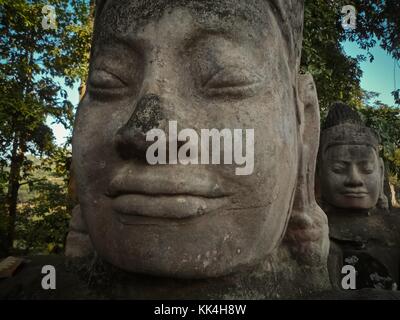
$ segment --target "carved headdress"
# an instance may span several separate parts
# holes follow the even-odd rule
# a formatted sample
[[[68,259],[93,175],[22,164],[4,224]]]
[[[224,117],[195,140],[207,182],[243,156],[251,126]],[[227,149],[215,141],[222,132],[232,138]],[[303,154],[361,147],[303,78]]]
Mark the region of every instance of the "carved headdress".
[[[320,154],[322,154],[330,147],[336,145],[367,145],[373,147],[378,153],[379,149],[380,140],[377,134],[371,129],[365,126],[365,125],[357,112],[344,103],[336,102],[331,106],[327,117],[322,127],[320,149]]]

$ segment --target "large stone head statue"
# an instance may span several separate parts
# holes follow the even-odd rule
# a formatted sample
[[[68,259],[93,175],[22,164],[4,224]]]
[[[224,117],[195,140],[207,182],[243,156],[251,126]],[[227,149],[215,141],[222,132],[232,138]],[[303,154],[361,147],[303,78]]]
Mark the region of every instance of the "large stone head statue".
[[[303,0],[107,0],[98,1],[87,91],[78,109],[73,137],[73,153],[80,205],[94,248],[102,258],[123,269],[133,272],[184,278],[204,278],[229,274],[242,268],[259,264],[283,243],[287,243],[294,253],[306,260],[315,258],[326,243],[326,219],[314,200],[314,175],[319,133],[319,114],[315,87],[310,76],[298,74],[302,38]],[[233,164],[162,164],[150,165],[146,159],[146,131],[156,128],[167,131],[169,121],[176,121],[178,131],[189,127],[200,134],[200,129],[254,129],[254,170],[249,175],[237,175]],[[221,140],[221,154],[225,152]]]
[[[367,210],[373,208],[377,203],[380,196],[383,196],[383,162],[379,155],[379,138],[371,129],[365,126],[357,112],[352,109],[348,106],[342,103],[335,103],[331,107],[322,130],[318,164],[318,172],[320,184],[320,189],[322,201],[334,208]]]

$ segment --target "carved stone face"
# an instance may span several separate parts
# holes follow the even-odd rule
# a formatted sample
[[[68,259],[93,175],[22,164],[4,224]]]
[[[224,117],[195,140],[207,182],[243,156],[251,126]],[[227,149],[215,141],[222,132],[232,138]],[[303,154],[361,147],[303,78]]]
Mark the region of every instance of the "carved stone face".
[[[244,21],[239,16],[223,19],[211,13],[202,15],[186,8],[167,9],[159,18],[150,19],[139,28],[128,28],[131,18],[124,12],[115,21],[128,27],[122,32],[110,27],[103,29],[104,40],[97,42],[93,52],[87,93],[79,107],[74,130],[73,145],[74,163],[77,175],[80,205],[95,249],[104,258],[116,266],[134,272],[186,278],[201,278],[227,274],[243,266],[254,265],[266,257],[279,243],[284,234],[292,206],[298,166],[298,127],[296,113],[297,103],[292,89],[296,86],[296,66],[288,64],[289,58],[287,42],[282,35],[277,19],[269,9],[266,22]],[[150,128],[169,120],[177,121],[178,129],[191,128],[199,132],[202,128],[255,129],[254,172],[247,176],[235,175],[235,165],[149,165],[143,157],[143,151],[136,136],[115,139],[130,120]],[[135,115],[137,108],[147,111]]]
[[[328,148],[323,156],[322,165],[320,174],[321,186],[321,194],[324,200],[335,207],[357,209],[370,209],[376,205],[379,195],[381,183],[381,171],[379,159],[375,151],[372,147],[364,145],[336,145]]]

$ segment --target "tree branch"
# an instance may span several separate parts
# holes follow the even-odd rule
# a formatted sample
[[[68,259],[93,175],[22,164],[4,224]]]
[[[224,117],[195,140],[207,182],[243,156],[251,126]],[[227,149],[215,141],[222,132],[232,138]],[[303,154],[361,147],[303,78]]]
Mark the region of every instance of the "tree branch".
[[[34,183],[46,180],[46,178],[40,178],[42,179],[38,179],[30,181],[26,181],[19,184],[21,186],[27,184]]]

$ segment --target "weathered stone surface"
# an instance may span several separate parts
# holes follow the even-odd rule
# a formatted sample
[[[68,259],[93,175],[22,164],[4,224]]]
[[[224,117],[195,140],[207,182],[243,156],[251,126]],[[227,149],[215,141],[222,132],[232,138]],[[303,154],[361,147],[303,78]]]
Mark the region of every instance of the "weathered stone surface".
[[[76,205],[73,210],[71,219],[69,227],[69,232],[66,240],[65,255],[71,258],[80,257],[84,257],[89,255],[93,253],[93,247],[89,235],[87,231],[87,226],[82,216],[79,205]]]
[[[78,108],[73,137],[73,163],[81,212],[96,254],[133,281],[117,281],[118,285],[132,283],[116,293],[108,293],[113,296],[145,298],[175,297],[210,298],[257,298],[302,297],[329,287],[326,261],[329,247],[326,215],[315,203],[314,178],[319,132],[319,109],[315,86],[310,75],[299,75],[304,4],[302,0],[258,0],[254,1],[236,0],[190,1],[186,0],[98,1],[87,91]],[[255,129],[254,172],[249,175],[236,175],[233,165],[149,165],[146,161],[146,132],[152,128],[166,130],[169,121],[177,121],[179,129]]]
[[[63,256],[49,255],[51,256],[42,256],[24,257],[25,263],[19,269],[14,277],[6,279],[0,280],[0,300],[31,299],[89,299],[94,297],[89,290],[85,281],[80,278],[79,272],[68,272],[65,266],[65,260]],[[44,290],[41,285],[42,279],[44,275],[41,273],[43,265],[51,265],[55,267],[57,277],[56,286],[56,290]]]
[[[380,205],[387,208],[384,192],[384,170],[383,161],[379,156],[379,137],[370,129],[364,125],[358,113],[343,103],[335,103],[331,107],[321,133],[321,142],[318,161],[318,173],[321,199],[325,210],[330,210],[329,207],[362,210],[369,210],[375,207],[380,199]]]
[[[344,103],[335,103],[330,109],[321,134],[321,142],[318,161],[318,181],[321,204],[328,216],[331,245],[328,265],[331,281],[335,288],[342,289],[341,281],[343,276],[341,270],[344,265],[353,265],[357,272],[356,289],[366,288],[396,289],[399,280],[400,234],[400,220],[397,214],[388,214],[388,203],[384,191],[384,170],[383,161],[379,156],[379,137],[370,129],[364,125],[359,115]]]
[[[341,288],[341,270],[343,265],[353,265],[357,272],[357,281],[356,285],[357,289],[366,288],[377,288],[390,290],[398,288],[399,280],[400,254],[400,216],[395,213],[390,213],[376,212],[372,214],[367,212],[335,211],[337,212],[329,212],[329,221],[331,245],[331,250],[329,260],[329,268],[332,281],[336,288]]]
[[[309,299],[355,300],[376,299],[400,299],[400,293],[395,291],[368,289],[343,291],[339,290],[305,290],[299,279],[304,275],[303,281],[313,280],[310,273],[297,274],[294,282],[291,273],[283,282],[279,283],[275,280],[278,274],[269,269],[269,273],[263,272],[262,277],[254,270],[248,270],[247,277],[238,275],[233,282],[223,277],[217,281],[213,279],[195,280],[180,280],[168,278],[161,278],[139,275],[119,270],[114,267],[91,256],[84,259],[66,259],[61,256],[36,256],[25,258],[26,262],[14,278],[0,280],[0,300],[15,299],[115,299],[203,299],[207,298],[236,299],[262,299],[266,298],[275,299],[291,297]],[[41,286],[42,277],[41,270],[44,264],[53,265],[57,271],[57,290],[43,290]],[[278,292],[283,292],[282,297]],[[253,283],[248,280],[254,279]],[[288,295],[289,291],[293,295]]]

